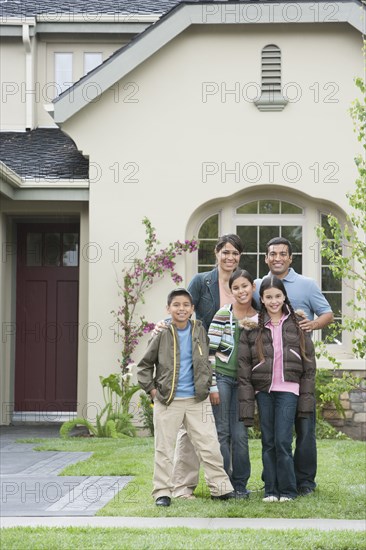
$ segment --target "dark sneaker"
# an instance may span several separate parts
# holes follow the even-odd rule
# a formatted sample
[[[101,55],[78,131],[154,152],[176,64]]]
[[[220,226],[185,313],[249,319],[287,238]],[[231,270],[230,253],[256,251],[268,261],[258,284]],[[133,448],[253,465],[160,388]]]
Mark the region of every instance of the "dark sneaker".
[[[155,502],[156,505],[159,506],[167,507],[170,506],[171,502],[171,498],[167,496],[161,496],[163,497],[158,497]]]
[[[304,486],[306,487],[300,487],[298,490],[298,494],[301,496],[307,496],[313,493],[314,493],[314,488],[308,487]]]
[[[249,497],[250,492],[248,491],[235,491],[236,498],[239,499],[248,499]]]
[[[234,491],[221,495],[211,495],[211,499],[214,500],[225,500],[234,499],[236,498],[236,494],[235,491]]]

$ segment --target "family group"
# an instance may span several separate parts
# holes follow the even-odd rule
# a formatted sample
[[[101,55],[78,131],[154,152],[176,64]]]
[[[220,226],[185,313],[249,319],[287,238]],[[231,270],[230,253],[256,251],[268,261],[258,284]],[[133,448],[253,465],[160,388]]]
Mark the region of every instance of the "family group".
[[[267,242],[265,260],[270,272],[265,278],[254,280],[249,272],[239,267],[244,245],[236,234],[221,236],[215,247],[216,267],[211,271],[197,274],[186,288],[177,288],[168,293],[167,308],[170,318],[157,324],[145,354],[138,365],[138,383],[154,402],[155,455],[152,493],[157,506],[170,506],[172,498],[195,499],[194,491],[199,481],[199,471],[201,462],[212,500],[245,499],[249,497],[247,485],[251,473],[247,429],[254,424],[255,402],[258,409],[262,446],[264,502],[286,502],[312,493],[316,486],[317,455],[315,433],[315,355],[311,331],[323,328],[333,321],[333,311],[314,280],[296,273],[291,266],[293,255],[291,242],[280,236]],[[293,427],[296,431],[296,449],[292,454]]]

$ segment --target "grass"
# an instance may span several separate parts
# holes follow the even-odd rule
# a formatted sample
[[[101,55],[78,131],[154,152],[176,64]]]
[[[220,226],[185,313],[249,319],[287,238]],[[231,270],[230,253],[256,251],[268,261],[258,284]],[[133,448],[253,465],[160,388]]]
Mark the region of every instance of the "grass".
[[[213,548],[217,549],[248,550],[253,548],[277,550],[294,549],[310,550],[319,549],[365,549],[365,535],[361,532],[340,531],[326,532],[311,530],[265,530],[261,531],[248,529],[240,530],[200,530],[184,528],[156,529],[112,529],[89,528],[14,528],[1,530],[1,546],[3,550],[34,550],[67,550],[74,548],[106,550],[155,549],[163,550],[190,549],[204,550]]]
[[[301,498],[289,503],[263,503],[261,487],[261,445],[259,440],[250,440],[250,448],[252,472],[248,487],[253,491],[249,500],[236,502],[214,502],[210,500],[207,488],[202,476],[199,486],[196,490],[197,501],[186,501],[174,500],[171,507],[162,509],[155,506],[151,496],[153,465],[153,438],[128,438],[119,440],[95,438],[82,438],[41,440],[38,450],[81,451],[93,451],[93,456],[87,460],[67,467],[61,474],[74,476],[99,475],[131,475],[135,478],[97,514],[103,516],[183,517],[252,517],[305,518],[364,519],[366,510],[366,446],[364,442],[348,440],[341,441],[329,440],[318,441],[318,487],[313,495]]]

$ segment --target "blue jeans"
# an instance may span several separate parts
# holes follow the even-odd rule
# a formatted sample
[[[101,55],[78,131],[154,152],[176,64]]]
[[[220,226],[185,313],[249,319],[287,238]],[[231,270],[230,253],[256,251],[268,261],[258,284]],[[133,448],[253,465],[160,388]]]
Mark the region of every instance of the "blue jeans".
[[[268,392],[259,392],[256,397],[259,411],[262,440],[263,477],[265,485],[265,496],[273,495],[279,497],[283,496],[293,498],[297,497],[297,490],[293,456],[292,455],[292,446],[293,430],[295,419],[298,398],[295,394],[288,392]]]
[[[239,419],[239,404],[237,392],[238,384],[236,378],[218,373],[216,375],[220,398],[220,404],[212,407],[216,425],[221,452],[224,462],[224,468],[230,479],[235,491],[246,492],[246,487],[251,471],[249,455],[247,429]]]
[[[317,468],[317,455],[315,429],[316,419],[316,413],[314,409],[314,413],[310,417],[304,418],[296,417],[295,424],[296,436],[296,447],[294,455],[295,472],[298,488],[309,488],[314,489],[316,486],[315,479]]]

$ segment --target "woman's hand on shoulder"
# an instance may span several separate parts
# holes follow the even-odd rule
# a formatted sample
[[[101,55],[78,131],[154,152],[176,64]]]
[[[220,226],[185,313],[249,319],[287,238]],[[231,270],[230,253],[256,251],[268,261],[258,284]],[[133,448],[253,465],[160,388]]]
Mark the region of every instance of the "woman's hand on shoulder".
[[[156,324],[152,332],[154,336],[155,336],[164,330],[168,328],[168,324],[163,320],[162,320],[157,323]]]

